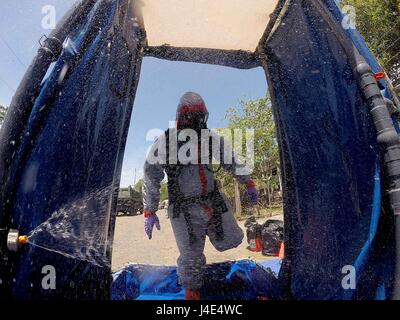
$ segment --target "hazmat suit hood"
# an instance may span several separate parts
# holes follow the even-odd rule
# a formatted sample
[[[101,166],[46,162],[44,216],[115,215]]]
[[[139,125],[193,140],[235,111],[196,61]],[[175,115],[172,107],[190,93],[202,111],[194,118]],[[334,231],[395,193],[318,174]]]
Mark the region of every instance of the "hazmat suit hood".
[[[197,131],[203,129],[207,128],[207,122],[209,114],[204,101],[200,95],[194,92],[186,92],[181,98],[178,105],[177,110],[176,117],[177,129],[184,129],[189,128]]]

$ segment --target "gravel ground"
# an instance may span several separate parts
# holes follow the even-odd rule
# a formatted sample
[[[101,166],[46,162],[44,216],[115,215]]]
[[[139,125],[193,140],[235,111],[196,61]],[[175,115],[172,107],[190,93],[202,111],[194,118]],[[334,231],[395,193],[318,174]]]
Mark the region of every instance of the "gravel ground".
[[[166,217],[166,210],[161,210],[157,213],[160,220],[161,227],[161,231],[154,229],[153,233],[153,237],[150,241],[145,234],[143,222],[143,215],[135,216],[127,216],[117,217],[113,248],[112,268],[114,272],[130,262],[139,263],[161,265],[175,265],[179,254],[170,222]],[[250,252],[247,248],[246,236],[239,247],[223,252],[219,252],[215,249],[207,238],[205,249],[205,254],[209,263],[246,258],[250,258],[256,260],[264,260],[269,258],[258,252]],[[283,219],[283,215],[273,216],[273,219]],[[240,221],[239,224],[245,232],[244,221]],[[259,222],[262,223],[267,219],[260,219]]]

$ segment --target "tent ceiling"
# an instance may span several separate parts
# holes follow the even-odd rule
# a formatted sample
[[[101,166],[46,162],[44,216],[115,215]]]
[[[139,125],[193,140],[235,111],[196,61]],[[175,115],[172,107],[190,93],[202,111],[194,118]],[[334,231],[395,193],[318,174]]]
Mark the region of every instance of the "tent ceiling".
[[[186,47],[254,51],[264,31],[272,13],[279,0],[141,0],[140,5],[149,46],[160,46],[166,44],[176,47]]]

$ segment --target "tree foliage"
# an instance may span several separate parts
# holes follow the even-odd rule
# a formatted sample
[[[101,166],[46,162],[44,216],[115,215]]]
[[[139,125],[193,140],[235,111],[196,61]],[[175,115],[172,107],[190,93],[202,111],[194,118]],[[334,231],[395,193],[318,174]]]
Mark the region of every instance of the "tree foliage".
[[[270,97],[267,94],[264,98],[256,100],[240,101],[238,106],[229,108],[226,112],[225,117],[228,121],[227,128],[231,130],[236,129],[254,129],[254,169],[251,177],[256,181],[259,189],[264,189],[268,186],[272,190],[276,190],[280,188],[279,177],[279,154],[276,136],[275,125],[271,105]],[[234,194],[234,190],[233,177],[220,169],[216,176],[223,191],[228,197],[233,198]],[[225,130],[218,130],[223,136]],[[244,145],[241,150],[247,150]]]
[[[0,127],[3,122],[6,114],[7,108],[1,105],[0,106]]]
[[[168,199],[168,186],[167,181],[163,181],[161,182],[160,195],[160,200],[161,202],[167,199]]]
[[[160,201],[164,201],[164,200],[168,199],[168,190],[167,181],[163,180],[161,183],[160,192]],[[134,190],[139,192],[142,193],[142,190],[144,183],[143,179],[139,179],[134,186]]]
[[[232,107],[227,110],[225,117],[229,122],[228,128],[249,129],[254,129],[254,170],[253,175],[259,177],[263,177],[270,171],[279,165],[279,161],[278,146],[276,140],[276,136],[275,125],[272,111],[270,98],[267,94],[264,98],[258,100],[240,101],[239,106],[237,107]]]
[[[140,192],[141,194],[143,186],[144,182],[143,179],[139,179],[134,186],[134,190]]]

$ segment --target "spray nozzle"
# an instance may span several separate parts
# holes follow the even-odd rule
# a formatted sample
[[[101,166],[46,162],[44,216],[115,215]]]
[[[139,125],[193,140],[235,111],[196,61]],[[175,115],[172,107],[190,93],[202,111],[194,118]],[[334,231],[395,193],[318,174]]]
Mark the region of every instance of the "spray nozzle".
[[[25,235],[20,236],[18,237],[18,241],[19,245],[23,245],[28,243],[29,241],[28,242],[28,237]]]
[[[7,247],[9,251],[13,251],[15,252],[23,245],[27,244],[29,241],[27,236],[25,235],[19,235],[19,231],[15,229],[10,229],[8,233],[7,240]]]

